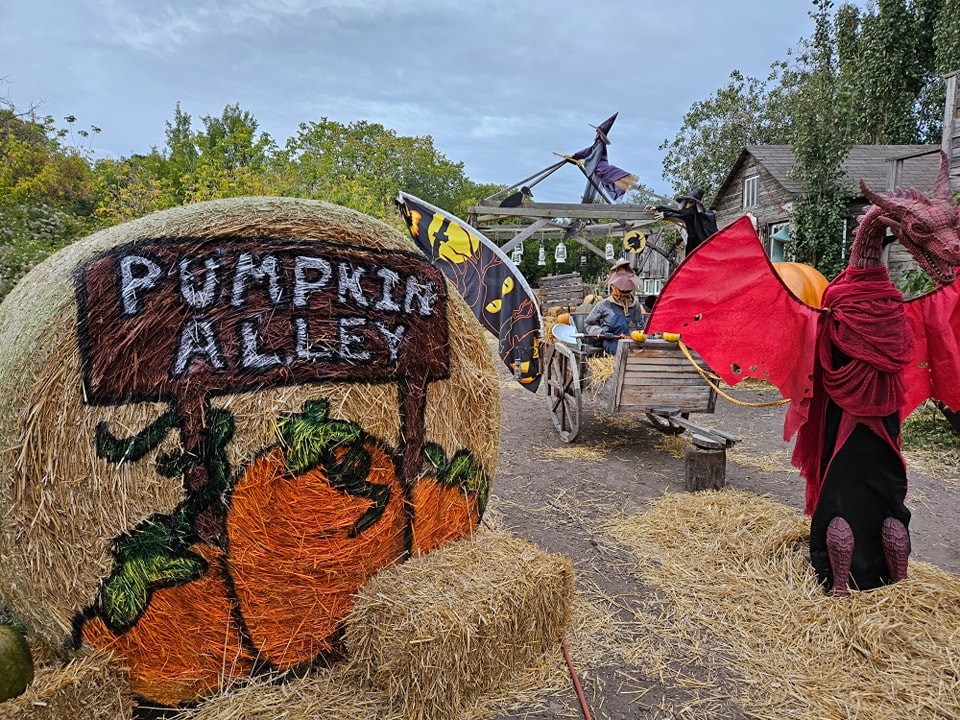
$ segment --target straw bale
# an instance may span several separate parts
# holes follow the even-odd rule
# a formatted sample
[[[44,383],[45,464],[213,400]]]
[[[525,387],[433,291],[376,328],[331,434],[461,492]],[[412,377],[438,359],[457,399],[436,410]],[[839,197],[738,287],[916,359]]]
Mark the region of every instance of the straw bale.
[[[545,553],[536,546],[500,532],[484,533],[378,574],[360,592],[345,631],[345,642],[355,664],[374,687],[378,687],[409,720],[456,717],[477,698],[516,672],[532,664],[555,647],[570,617],[573,588],[573,571],[568,559]]]
[[[773,500],[735,489],[692,494],[680,493],[664,495],[645,513],[610,521],[610,534],[628,544],[638,556],[638,577],[666,598],[659,624],[698,661],[719,666],[735,679],[722,689],[759,719],[791,717],[800,719],[862,717],[883,720],[906,717],[959,717],[960,705],[960,579],[924,562],[911,561],[909,580],[867,592],[855,592],[844,602],[826,596],[816,581],[807,553],[809,519]],[[627,658],[649,671],[664,659],[634,655]]]
[[[594,356],[588,357],[586,363],[589,370],[588,378],[591,387],[598,390],[613,376],[614,360],[614,356],[604,355],[602,356]]]
[[[115,540],[151,517],[171,514],[186,501],[183,476],[158,473],[158,462],[184,451],[180,434],[171,431],[140,461],[109,462],[97,454],[95,438],[101,423],[116,437],[128,437],[143,430],[170,409],[166,403],[139,402],[122,405],[90,405],[84,396],[77,330],[78,314],[74,272],[80,265],[119,245],[159,239],[198,245],[225,237],[257,239],[267,246],[271,238],[417,253],[409,239],[382,223],[355,212],[325,203],[287,198],[235,198],[172,209],[101,231],[55,254],[28,274],[0,305],[0,477],[0,595],[19,619],[48,645],[63,650],[73,639],[77,614],[96,600],[100,583],[115,570]],[[322,382],[217,395],[209,403],[210,410],[227,410],[236,426],[225,450],[230,472],[238,474],[278,440],[278,418],[302,410],[306,401],[321,398],[329,402],[329,417],[357,425],[399,456],[404,442],[404,427],[398,404],[402,383]],[[432,382],[427,389],[425,441],[452,452],[469,452],[488,479],[494,477],[499,436],[499,389],[485,337],[462,297],[448,284],[447,318],[450,362],[449,378]]]
[[[56,664],[38,667],[34,680],[21,696],[0,704],[0,720],[126,720],[130,718],[134,705],[133,695],[125,674],[112,660],[108,653],[92,652],[78,656],[64,665]]]

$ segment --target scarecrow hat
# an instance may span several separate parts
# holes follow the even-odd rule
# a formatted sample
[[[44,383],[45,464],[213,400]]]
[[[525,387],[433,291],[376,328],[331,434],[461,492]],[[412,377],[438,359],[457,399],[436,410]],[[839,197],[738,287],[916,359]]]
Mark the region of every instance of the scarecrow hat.
[[[622,291],[627,292],[633,291],[639,287],[641,283],[641,279],[633,270],[628,259],[620,259],[613,264],[607,279],[608,284]]]

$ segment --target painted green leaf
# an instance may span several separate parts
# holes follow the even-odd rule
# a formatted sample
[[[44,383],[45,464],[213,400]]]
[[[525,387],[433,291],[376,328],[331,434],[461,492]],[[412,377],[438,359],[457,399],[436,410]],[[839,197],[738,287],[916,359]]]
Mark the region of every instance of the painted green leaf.
[[[108,626],[117,631],[128,629],[144,611],[149,601],[150,592],[154,587],[175,585],[199,579],[206,570],[206,562],[197,555],[156,554],[149,556],[132,558],[123,563],[104,585],[101,594],[101,613]]]
[[[354,423],[328,419],[329,403],[323,399],[305,403],[302,412],[281,419],[279,426],[279,433],[285,448],[287,468],[294,474],[300,474],[329,458],[333,450],[339,446],[347,446],[363,440],[365,436],[364,430]]]

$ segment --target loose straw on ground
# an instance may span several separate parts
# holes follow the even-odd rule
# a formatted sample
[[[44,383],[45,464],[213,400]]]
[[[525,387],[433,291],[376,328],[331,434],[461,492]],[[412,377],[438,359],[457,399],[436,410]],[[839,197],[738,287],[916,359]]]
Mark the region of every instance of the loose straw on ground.
[[[960,717],[960,579],[928,564],[912,561],[909,580],[838,601],[825,595],[816,581],[807,556],[808,521],[791,509],[766,498],[730,489],[717,492],[670,494],[657,501],[647,513],[612,521],[609,531],[637,552],[639,577],[666,597],[661,619],[682,644],[709,646],[707,653],[722,657],[724,667],[735,677],[727,688],[733,699],[759,719],[868,717],[877,720],[911,717]],[[644,667],[643,656],[631,659]]]

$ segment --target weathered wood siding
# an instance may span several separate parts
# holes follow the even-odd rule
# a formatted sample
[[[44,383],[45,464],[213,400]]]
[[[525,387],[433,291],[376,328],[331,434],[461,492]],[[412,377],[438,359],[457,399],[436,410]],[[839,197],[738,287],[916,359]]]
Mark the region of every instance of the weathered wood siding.
[[[960,188],[960,91],[958,91],[958,78],[960,78],[960,71],[953,73],[946,78],[947,86],[942,143],[942,149],[947,155],[950,160],[950,170],[951,186],[955,191]]]
[[[751,156],[745,161],[728,187],[726,196],[717,198],[714,207],[717,213],[718,227],[723,229],[748,212],[757,218],[758,228],[762,235],[763,229],[772,224],[786,222],[788,217],[783,205],[791,200],[791,196],[780,184],[767,169],[762,166]],[[747,178],[759,174],[758,204],[747,208],[742,207],[744,183]]]

